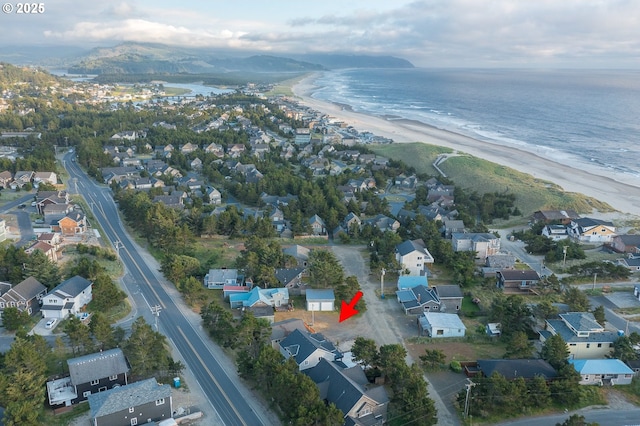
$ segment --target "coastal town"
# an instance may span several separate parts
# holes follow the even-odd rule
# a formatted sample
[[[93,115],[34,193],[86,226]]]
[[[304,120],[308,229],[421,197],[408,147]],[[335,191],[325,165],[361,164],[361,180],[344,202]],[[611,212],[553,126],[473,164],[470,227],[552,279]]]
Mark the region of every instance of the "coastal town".
[[[553,423],[581,417],[589,408],[639,414],[640,330],[635,322],[640,308],[640,241],[635,222],[610,210],[540,203],[534,210],[523,212],[518,195],[504,191],[475,192],[456,184],[457,176],[446,168],[460,153],[425,154],[423,170],[391,155],[398,142],[311,107],[292,94],[277,93],[275,84],[248,84],[220,96],[163,96],[170,83],[135,86],[141,97],[113,94],[135,89],[55,78],[41,69],[0,65],[0,241],[0,308],[3,324],[0,346],[3,354],[0,406],[12,424],[51,424],[61,418],[69,424],[270,424],[426,425],[495,424],[521,417],[555,415]],[[359,314],[341,321],[340,311],[352,301]],[[28,379],[28,392],[17,385]]]

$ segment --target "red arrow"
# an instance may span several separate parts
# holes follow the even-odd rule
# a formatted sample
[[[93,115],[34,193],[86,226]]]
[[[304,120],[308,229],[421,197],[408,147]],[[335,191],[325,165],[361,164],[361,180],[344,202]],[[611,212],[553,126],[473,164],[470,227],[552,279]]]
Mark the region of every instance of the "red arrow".
[[[355,309],[355,306],[359,300],[363,295],[362,291],[358,291],[351,300],[348,304],[342,299],[341,311],[340,309],[339,323],[351,317],[359,312],[359,311]]]

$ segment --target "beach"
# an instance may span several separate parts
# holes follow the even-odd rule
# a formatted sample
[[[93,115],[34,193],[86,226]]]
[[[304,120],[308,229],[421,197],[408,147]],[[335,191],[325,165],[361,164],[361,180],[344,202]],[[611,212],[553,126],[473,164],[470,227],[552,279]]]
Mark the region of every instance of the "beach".
[[[636,177],[622,173],[607,170],[580,160],[576,157],[556,151],[530,145],[509,145],[498,142],[482,141],[452,132],[436,128],[416,121],[375,116],[358,113],[345,106],[315,99],[311,97],[317,75],[313,74],[302,79],[292,86],[292,91],[302,104],[352,126],[360,132],[368,131],[374,134],[392,139],[396,143],[409,143],[418,142],[445,147],[511,168],[558,185],[568,192],[581,193],[607,203],[619,212],[634,215],[640,213],[640,183]]]

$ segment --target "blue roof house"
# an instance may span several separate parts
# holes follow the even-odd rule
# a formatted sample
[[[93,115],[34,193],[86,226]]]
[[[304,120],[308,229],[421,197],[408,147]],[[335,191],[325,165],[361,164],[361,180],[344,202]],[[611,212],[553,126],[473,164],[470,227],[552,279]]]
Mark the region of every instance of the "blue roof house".
[[[247,293],[237,293],[229,295],[230,307],[233,308],[250,308],[260,306],[267,306],[277,308],[283,306],[287,306],[289,302],[289,293],[287,288],[278,288],[262,289],[257,286]]]
[[[580,384],[587,385],[626,385],[631,383],[635,372],[619,359],[570,359],[569,362],[581,376]]]
[[[419,285],[428,286],[428,280],[426,275],[414,276],[416,275],[406,275],[398,277],[397,288],[399,290],[404,290],[413,288],[419,286]]]

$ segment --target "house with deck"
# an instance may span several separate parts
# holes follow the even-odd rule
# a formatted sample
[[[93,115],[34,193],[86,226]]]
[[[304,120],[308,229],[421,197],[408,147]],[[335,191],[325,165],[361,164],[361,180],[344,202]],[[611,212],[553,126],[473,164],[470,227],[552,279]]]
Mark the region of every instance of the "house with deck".
[[[428,267],[427,265],[434,263],[434,259],[426,247],[422,239],[418,239],[414,240],[407,240],[396,246],[395,251],[396,260],[402,267],[403,271],[408,271],[408,275],[427,275]]]
[[[496,272],[496,287],[506,292],[521,292],[528,293],[534,290],[540,281],[541,279],[538,273],[533,270],[509,269],[505,269]]]
[[[547,319],[545,325],[545,329],[540,331],[540,340],[543,344],[551,335],[560,335],[567,344],[569,351],[569,359],[602,359],[609,356],[613,351],[615,342],[619,336],[617,332],[607,330],[596,321],[592,313],[588,312],[571,312],[559,315],[559,319]]]

